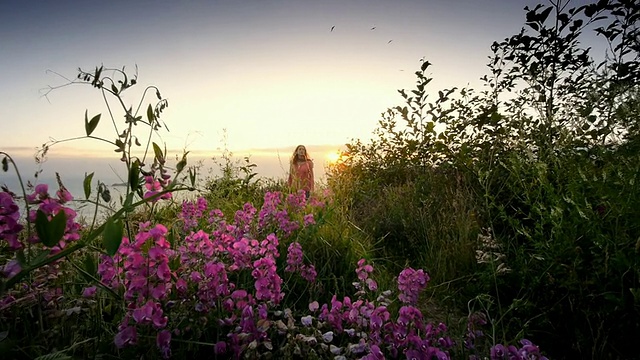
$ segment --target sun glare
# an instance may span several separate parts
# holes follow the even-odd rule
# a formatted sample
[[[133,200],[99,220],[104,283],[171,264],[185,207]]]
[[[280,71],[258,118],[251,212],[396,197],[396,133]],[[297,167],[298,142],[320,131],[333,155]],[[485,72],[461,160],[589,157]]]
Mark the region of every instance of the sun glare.
[[[340,158],[341,157],[341,153],[338,151],[334,151],[327,153],[326,156],[327,161],[331,164],[335,164]]]

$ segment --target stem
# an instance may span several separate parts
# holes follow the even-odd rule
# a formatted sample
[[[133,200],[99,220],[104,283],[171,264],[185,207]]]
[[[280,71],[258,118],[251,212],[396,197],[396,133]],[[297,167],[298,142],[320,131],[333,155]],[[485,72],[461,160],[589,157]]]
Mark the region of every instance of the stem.
[[[70,261],[71,265],[84,275],[88,277],[102,288],[109,292],[115,298],[119,300],[121,299],[121,298],[115,291],[98,279],[80,267],[74,262]]]
[[[66,142],[71,141],[79,140],[87,138],[88,139],[93,139],[105,142],[112,145],[116,146],[115,142],[114,142],[101,138],[90,135],[86,135],[84,136],[80,136],[61,140],[57,140],[50,144],[49,146],[53,146],[62,143]]]

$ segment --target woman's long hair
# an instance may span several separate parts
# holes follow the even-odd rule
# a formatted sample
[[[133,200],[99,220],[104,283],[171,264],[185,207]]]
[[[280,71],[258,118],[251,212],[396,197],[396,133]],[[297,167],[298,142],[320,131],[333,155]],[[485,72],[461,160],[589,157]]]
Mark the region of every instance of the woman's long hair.
[[[311,159],[305,146],[303,145],[298,145],[293,152],[292,156],[290,160],[290,165],[292,165],[296,164],[300,162],[306,162],[311,160]],[[305,159],[303,160],[299,160],[297,154],[297,150],[302,147],[305,151]]]

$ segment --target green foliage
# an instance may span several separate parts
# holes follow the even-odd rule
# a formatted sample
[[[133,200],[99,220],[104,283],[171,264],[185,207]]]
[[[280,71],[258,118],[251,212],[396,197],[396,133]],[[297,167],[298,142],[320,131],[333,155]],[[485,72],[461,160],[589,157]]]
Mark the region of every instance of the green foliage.
[[[55,246],[60,240],[64,234],[66,223],[66,214],[62,211],[54,216],[49,221],[46,214],[40,210],[37,210],[36,215],[36,220],[35,225],[37,233],[43,244],[50,247]]]
[[[106,252],[109,256],[114,256],[119,248],[122,241],[123,229],[122,224],[120,220],[115,220],[112,218],[110,218],[106,221],[102,236],[103,238],[103,244],[105,248]]]
[[[261,189],[262,187],[261,181],[269,181],[257,178],[257,173],[255,172],[256,164],[252,163],[249,157],[245,157],[241,159],[235,158],[233,154],[228,148],[225,140],[224,147],[220,159],[212,158],[219,169],[220,174],[207,178],[204,186],[205,196],[210,202],[220,205],[220,209],[225,213],[236,210],[242,207],[245,203],[250,202],[257,206],[261,204],[264,193]]]
[[[371,142],[366,144],[357,140],[348,145],[342,161],[331,169],[329,183],[341,198],[354,223],[382,243],[385,253],[394,255],[395,261],[428,268],[436,284],[446,285],[445,302],[461,294],[452,304],[469,303],[469,311],[485,311],[491,320],[493,341],[509,341],[526,335],[556,358],[633,358],[633,335],[640,331],[640,308],[637,295],[640,281],[638,213],[640,194],[637,178],[640,168],[638,81],[640,72],[638,37],[640,7],[635,1],[618,1],[600,1],[572,8],[567,0],[526,9],[525,25],[518,34],[494,43],[483,90],[453,88],[436,92],[425,89],[431,80],[423,74],[430,64],[422,62],[414,90],[400,90],[404,105],[393,107],[384,112]],[[601,60],[595,60],[584,44],[601,39],[610,50]]]

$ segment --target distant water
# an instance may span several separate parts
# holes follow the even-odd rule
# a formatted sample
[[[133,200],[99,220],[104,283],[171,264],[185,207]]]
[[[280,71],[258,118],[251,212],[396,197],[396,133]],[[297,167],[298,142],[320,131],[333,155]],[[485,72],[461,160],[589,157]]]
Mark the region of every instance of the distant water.
[[[33,185],[40,184],[48,184],[50,193],[54,194],[58,187],[55,172],[59,173],[63,184],[76,200],[85,200],[83,185],[85,174],[94,173],[92,185],[92,199],[96,194],[97,182],[100,181],[109,187],[112,197],[116,201],[125,188],[116,184],[126,183],[126,170],[125,165],[116,159],[72,157],[51,157],[45,162],[37,166],[33,158],[17,157],[13,159],[18,163],[20,173],[24,182],[30,181]],[[251,157],[251,162],[257,165],[253,170],[259,178],[267,178],[271,179],[284,178],[289,167],[281,164],[281,160],[273,156],[263,156],[261,157]],[[220,175],[219,167],[210,159],[189,158],[189,165],[202,161],[202,165],[199,176],[200,180]],[[8,172],[0,172],[0,185],[5,185],[13,192],[21,196],[21,190],[16,172],[10,167]],[[77,201],[72,205],[82,216],[89,217],[93,216],[93,207],[83,206]],[[321,181],[324,177],[324,170],[322,165],[316,165],[316,180]],[[34,174],[40,170],[39,174],[36,178]]]

